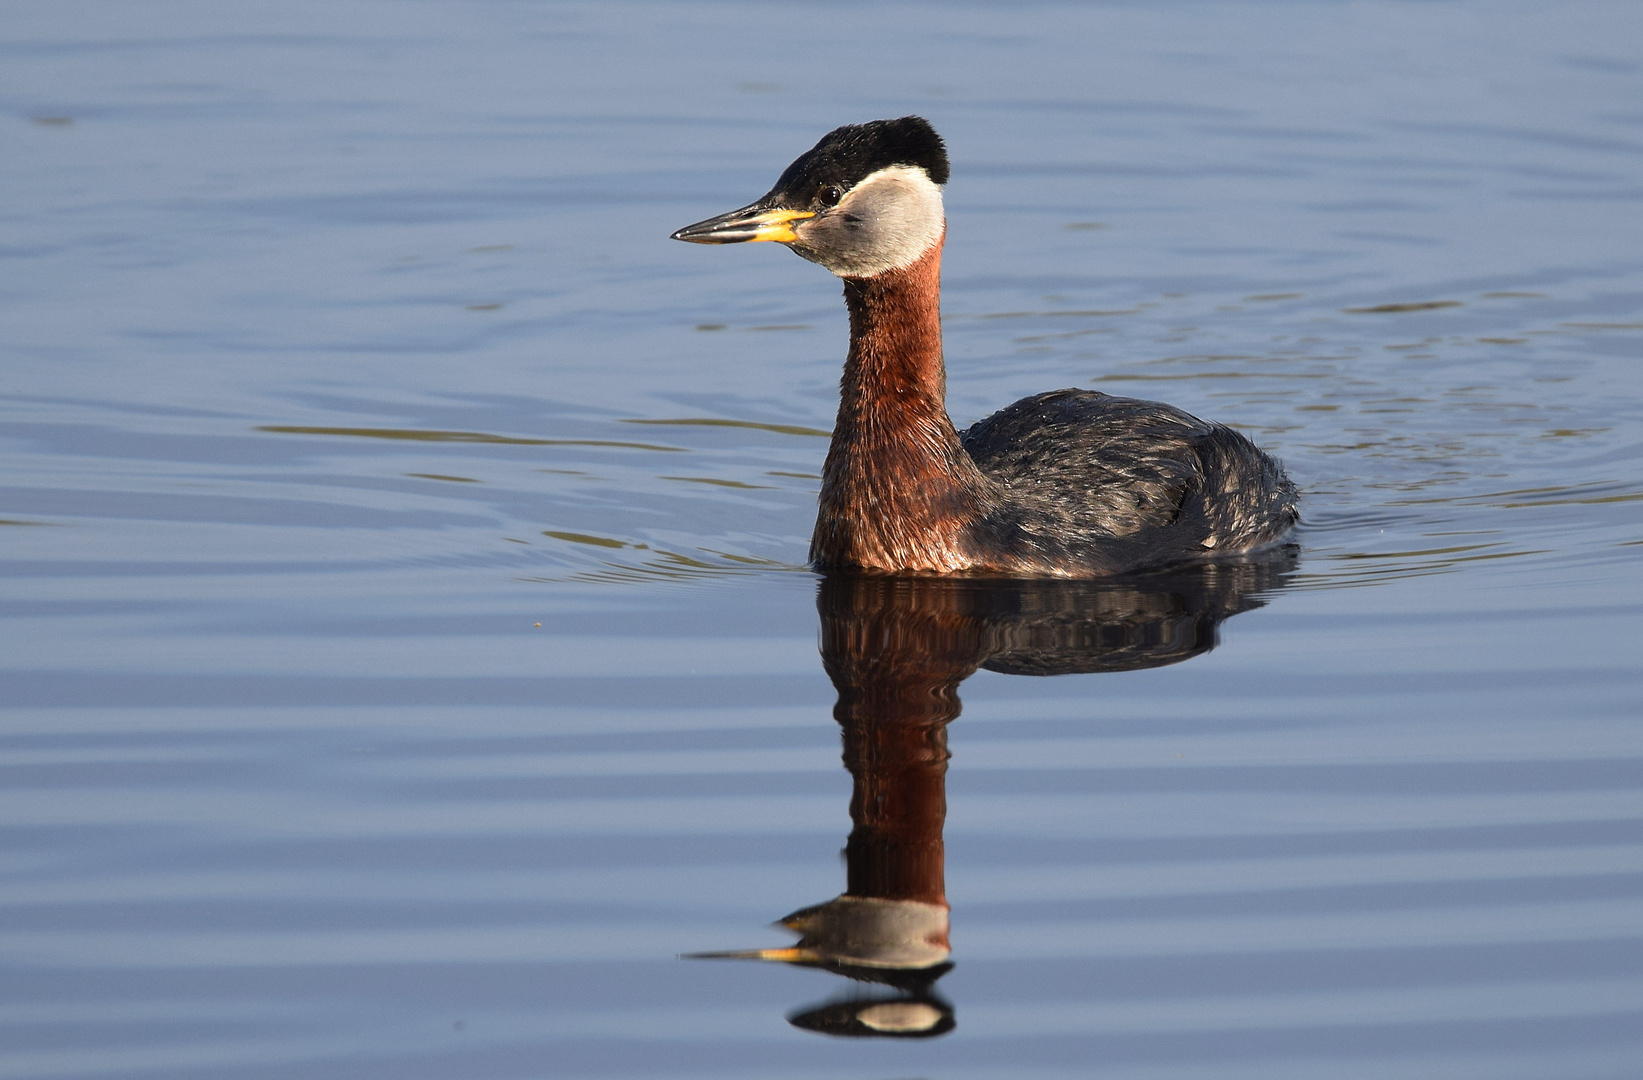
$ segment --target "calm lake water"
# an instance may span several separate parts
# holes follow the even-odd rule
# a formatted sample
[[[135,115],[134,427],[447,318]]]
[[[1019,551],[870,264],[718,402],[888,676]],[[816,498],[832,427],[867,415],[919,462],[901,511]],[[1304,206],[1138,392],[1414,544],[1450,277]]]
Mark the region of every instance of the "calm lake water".
[[[1336,1078],[1636,1078],[1643,1071],[1643,7],[1634,3],[756,4],[8,0],[0,32],[0,1076],[37,1078],[727,1078],[1245,1080]],[[1259,561],[1129,582],[1039,586],[822,580],[802,567],[847,331],[836,280],[773,244],[711,250],[667,241],[668,232],[761,195],[788,162],[836,124],[916,112],[932,119],[952,153],[945,303],[951,410],[961,427],[1022,395],[1071,384],[1160,399],[1239,427],[1282,458],[1306,495],[1297,545]],[[685,956],[794,946],[774,921],[803,908],[804,964]]]

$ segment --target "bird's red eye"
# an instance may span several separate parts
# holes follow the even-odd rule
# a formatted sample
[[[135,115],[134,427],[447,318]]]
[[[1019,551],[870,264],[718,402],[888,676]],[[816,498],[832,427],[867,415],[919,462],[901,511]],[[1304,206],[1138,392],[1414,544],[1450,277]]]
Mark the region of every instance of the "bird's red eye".
[[[824,186],[819,193],[819,202],[824,206],[832,206],[837,204],[843,196],[843,189],[837,184]]]

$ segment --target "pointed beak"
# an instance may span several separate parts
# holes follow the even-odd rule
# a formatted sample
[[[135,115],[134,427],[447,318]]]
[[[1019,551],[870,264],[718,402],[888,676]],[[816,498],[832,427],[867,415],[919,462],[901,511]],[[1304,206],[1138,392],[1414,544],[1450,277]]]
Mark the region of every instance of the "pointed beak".
[[[672,239],[705,244],[724,244],[755,241],[795,242],[797,238],[792,229],[792,223],[817,216],[812,212],[769,207],[757,203],[687,226],[671,234]]]

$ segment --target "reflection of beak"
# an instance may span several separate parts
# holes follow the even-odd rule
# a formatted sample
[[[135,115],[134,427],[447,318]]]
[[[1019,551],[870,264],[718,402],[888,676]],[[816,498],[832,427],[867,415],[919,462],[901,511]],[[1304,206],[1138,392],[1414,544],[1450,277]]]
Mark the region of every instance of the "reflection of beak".
[[[812,212],[778,208],[769,208],[755,204],[690,225],[671,234],[672,239],[705,244],[723,244],[754,241],[796,242],[797,238],[790,227],[793,222],[817,216]]]
[[[682,954],[685,959],[743,959],[802,964],[819,962],[821,958],[814,950],[797,947],[788,948],[725,951]]]

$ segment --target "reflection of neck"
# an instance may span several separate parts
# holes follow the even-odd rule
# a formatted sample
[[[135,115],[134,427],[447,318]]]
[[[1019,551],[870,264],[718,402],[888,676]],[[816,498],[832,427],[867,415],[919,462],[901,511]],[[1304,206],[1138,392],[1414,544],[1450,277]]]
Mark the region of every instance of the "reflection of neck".
[[[945,906],[943,828],[946,808],[944,784],[948,758],[945,724],[960,711],[957,699],[950,686],[934,694],[931,686],[896,698],[898,706],[915,697],[924,697],[923,708],[899,715],[862,716],[859,712],[878,713],[873,706],[857,711],[842,693],[835,715],[844,729],[844,760],[854,782],[850,810],[853,826],[847,845],[847,894],[860,897],[918,901]]]
[[[851,342],[842,383],[840,408],[824,471],[819,513],[811,550],[811,560],[821,567],[956,570],[969,565],[960,552],[963,526],[979,517],[989,485],[962,447],[944,406],[945,382],[939,305],[941,240],[910,265],[868,278],[845,278],[844,293],[850,316]]]
[[[977,645],[973,629],[943,610],[912,612],[876,594],[899,591],[895,579],[867,578],[843,586],[857,593],[854,617],[823,618],[823,660],[839,695],[834,714],[842,729],[845,763],[854,780],[850,809],[853,827],[847,846],[848,895],[945,904],[943,827],[945,818],[946,724],[961,712],[956,687],[974,668]]]
[[[851,816],[854,827],[847,846],[848,895],[924,902],[945,906],[943,827],[945,815],[946,725],[961,712],[957,689],[985,654],[982,624],[965,610],[966,592],[940,580],[872,575],[834,575],[824,581],[820,594],[822,662],[839,696],[834,714],[843,731],[844,761],[853,778]]]

